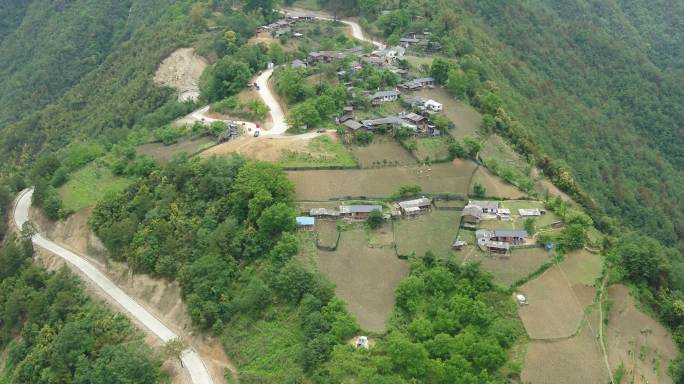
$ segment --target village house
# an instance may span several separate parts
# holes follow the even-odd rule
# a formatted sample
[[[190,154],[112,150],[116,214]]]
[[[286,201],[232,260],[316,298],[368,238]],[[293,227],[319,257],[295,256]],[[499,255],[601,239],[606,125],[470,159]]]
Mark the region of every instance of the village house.
[[[370,129],[385,128],[390,129],[395,127],[406,128],[411,130],[415,132],[417,130],[416,126],[411,124],[402,118],[398,116],[388,116],[376,119],[362,120],[362,124]]]
[[[432,201],[428,198],[422,197],[422,198],[399,202],[398,204],[402,213],[407,216],[415,215],[430,210],[432,205]]]
[[[476,237],[478,245],[482,250],[497,254],[506,255],[510,252],[510,243],[494,240],[494,231],[486,229],[481,229],[476,231]]]
[[[379,67],[383,67],[386,63],[384,59],[385,58],[369,56],[365,56],[361,58],[362,61],[374,66]]]
[[[372,211],[378,211],[382,212],[382,206],[378,205],[344,205],[339,207],[340,216],[347,217],[354,219],[366,219]]]
[[[308,58],[308,63],[323,62],[328,63],[338,59],[342,59],[349,56],[357,55],[363,51],[362,47],[355,47],[342,51],[318,51],[310,52]]]
[[[313,231],[315,223],[315,219],[314,217],[304,216],[300,216],[296,217],[296,222],[299,230],[308,231]]]
[[[341,120],[341,124],[346,127],[347,131],[349,131],[352,133],[360,130],[364,131],[368,131],[370,128],[364,124],[360,123],[349,116]]]
[[[375,57],[382,58],[384,62],[388,64],[392,64],[398,59],[404,56],[405,52],[405,48],[401,46],[394,46],[396,47],[387,48],[380,50],[375,51],[371,53],[371,57]]]
[[[478,206],[472,205],[468,205],[463,208],[461,215],[462,222],[464,226],[474,227],[479,224],[482,219],[482,208]]]
[[[499,208],[496,215],[497,215],[497,219],[503,221],[509,221],[511,216],[511,214],[510,209],[503,208]]]
[[[542,215],[546,212],[537,208],[532,208],[530,209],[518,209],[519,214],[521,218],[537,217]]]
[[[334,219],[338,218],[340,214],[337,210],[324,208],[312,208],[309,213],[309,215],[316,218],[325,219]]]
[[[528,232],[524,230],[494,230],[492,235],[490,238],[491,241],[503,242],[515,245],[523,244],[529,236]]]
[[[404,119],[412,125],[415,126],[418,132],[421,133],[427,132],[427,128],[429,122],[427,118],[421,115],[414,113],[410,113],[403,116]]]
[[[397,90],[387,90],[385,91],[378,91],[372,94],[368,95],[372,105],[376,106],[386,102],[398,101],[400,94]]]
[[[443,105],[435,100],[430,99],[425,102],[424,106],[427,110],[437,112],[439,112],[443,110]]]
[[[499,202],[497,201],[484,201],[470,200],[467,205],[471,205],[480,207],[483,213],[495,214],[498,212],[499,206]]]
[[[461,250],[467,245],[467,242],[466,242],[462,240],[458,239],[452,243],[452,249],[460,251]]]
[[[427,87],[434,87],[434,79],[431,77],[426,77],[424,78],[419,78],[408,81],[400,84],[399,87],[406,90],[411,91],[421,89]]]
[[[368,97],[373,105],[378,105],[382,103],[387,102],[395,101],[399,99],[400,95],[399,91],[395,90],[388,90],[386,91],[379,91],[372,94]]]
[[[413,45],[416,45],[421,42],[421,39],[414,38],[410,37],[404,37],[400,38],[400,45],[404,47],[404,48],[408,48]]]

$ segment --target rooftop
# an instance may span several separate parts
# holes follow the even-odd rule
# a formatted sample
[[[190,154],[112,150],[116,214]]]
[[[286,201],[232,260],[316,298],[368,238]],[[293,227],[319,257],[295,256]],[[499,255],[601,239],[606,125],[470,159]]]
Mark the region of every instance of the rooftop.
[[[400,94],[401,93],[396,90],[389,90],[385,91],[380,91],[376,92],[370,96],[371,99],[382,98],[386,97],[399,96]]]
[[[430,199],[426,198],[421,198],[417,199],[406,201],[399,202],[398,205],[402,208],[406,210],[407,209],[415,207],[415,208],[419,208],[423,206],[431,205],[431,203]]]
[[[499,205],[499,201],[488,201],[470,200],[468,204],[469,205],[473,205],[478,206],[482,208],[493,209],[498,209]]]
[[[374,211],[382,211],[382,206],[378,205],[344,205],[339,207],[340,213],[368,213]]]
[[[307,226],[314,225],[315,223],[315,219],[314,217],[306,216],[300,216],[296,217],[296,222],[298,226]]]
[[[529,236],[528,232],[524,230],[494,230],[494,236],[499,237],[507,237],[524,238],[528,238]]]

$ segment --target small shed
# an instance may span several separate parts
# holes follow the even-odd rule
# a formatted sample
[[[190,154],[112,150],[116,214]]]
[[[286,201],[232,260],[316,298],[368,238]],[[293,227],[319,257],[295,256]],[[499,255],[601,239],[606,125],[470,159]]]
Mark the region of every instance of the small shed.
[[[398,204],[403,214],[408,216],[417,214],[426,211],[430,210],[432,205],[432,201],[427,198],[424,197],[407,201],[399,202]]]
[[[314,229],[315,222],[315,218],[314,217],[306,216],[300,216],[296,217],[296,222],[299,230],[310,231]]]
[[[541,215],[546,212],[537,208],[531,208],[527,209],[521,208],[522,209],[518,209],[518,210],[520,217],[524,218],[535,217],[541,216]]]
[[[508,221],[510,220],[510,216],[511,214],[510,209],[503,208],[499,208],[497,214],[497,219],[503,221]]]

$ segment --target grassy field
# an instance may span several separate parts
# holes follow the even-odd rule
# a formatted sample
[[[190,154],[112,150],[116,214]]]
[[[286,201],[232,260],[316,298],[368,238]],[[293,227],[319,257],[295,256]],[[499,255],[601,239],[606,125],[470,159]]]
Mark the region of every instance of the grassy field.
[[[535,181],[532,175],[532,166],[528,163],[516,152],[498,135],[491,135],[485,142],[480,152],[480,156],[483,162],[491,171],[510,183],[514,184],[524,190],[530,191],[534,189]]]
[[[431,65],[434,60],[434,56],[420,56],[406,55],[402,58],[406,60],[407,60],[410,65],[414,67],[419,68],[422,64]]]
[[[672,379],[667,373],[670,361],[677,356],[677,348],[673,341],[671,333],[657,321],[637,308],[635,300],[629,293],[628,289],[620,284],[609,288],[608,295],[613,303],[608,315],[608,328],[606,338],[609,360],[612,367],[617,367],[622,362],[626,373],[624,382],[651,383],[672,383]]]
[[[460,162],[456,165],[449,163],[438,164],[430,166],[387,167],[383,168],[355,170],[315,170],[293,171],[288,172],[288,177],[294,182],[298,200],[309,201],[323,201],[337,197],[356,196],[383,197],[388,196],[397,191],[400,186],[415,184],[422,186],[423,192],[432,193],[456,193],[465,194],[468,189],[468,183],[475,163],[469,162]]]
[[[340,244],[335,252],[319,251],[319,270],[336,285],[336,294],[346,302],[350,311],[357,319],[361,327],[367,331],[378,332],[384,331],[386,322],[393,308],[395,297],[394,292],[399,283],[408,273],[408,263],[397,258],[391,247],[368,247],[367,234],[363,228],[355,228],[342,233]]]
[[[474,108],[460,101],[455,100],[444,88],[439,87],[432,89],[425,89],[414,92],[414,95],[427,98],[433,99],[443,104],[443,114],[455,124],[455,128],[449,133],[458,140],[462,140],[465,136],[476,137],[478,134],[482,117]]]
[[[314,168],[332,166],[336,166],[353,167],[357,165],[356,160],[350,151],[342,144],[328,136],[320,136],[309,141],[304,150],[290,151],[285,149],[277,163],[284,167],[291,167]]]
[[[192,140],[182,140],[175,144],[169,145],[165,145],[162,143],[151,143],[138,146],[136,150],[139,154],[146,155],[160,162],[168,162],[175,156],[182,153],[186,153],[189,155],[193,155],[202,151],[214,145],[216,140],[205,136]]]
[[[501,178],[495,175],[485,168],[481,166],[475,173],[472,180],[472,184],[470,190],[472,193],[472,185],[479,183],[485,187],[486,191],[486,196],[507,199],[519,199],[527,197],[526,193],[520,190],[515,186],[507,182]]]
[[[550,383],[565,384],[588,383],[609,383],[608,373],[603,362],[601,350],[595,336],[588,327],[584,326],[579,334],[575,337],[551,342],[543,341],[532,341],[528,346],[524,367],[521,376],[522,382],[535,384]]]
[[[558,266],[553,266],[539,277],[523,285],[520,290],[527,298],[529,305],[520,308],[519,314],[530,337],[535,339],[558,338],[571,336],[577,329],[583,316],[583,310],[571,287],[566,280]]]
[[[337,228],[337,222],[330,220],[316,220],[315,229],[316,235],[318,240],[321,245],[330,247],[334,246],[337,240],[338,233]]]
[[[372,143],[365,146],[353,145],[350,150],[363,168],[370,168],[391,165],[403,165],[416,164],[416,159],[394,139],[381,135],[375,135]]]
[[[413,152],[416,157],[421,161],[440,161],[449,158],[448,145],[449,147],[446,136],[439,136],[441,137],[417,138],[411,138],[407,140],[407,145],[414,145],[411,143],[415,143],[415,149]]]
[[[316,11],[321,9],[319,4],[317,0],[297,0],[292,3],[292,7],[297,8],[299,8]]]
[[[59,188],[59,194],[65,210],[70,211],[77,211],[82,208],[94,206],[100,199],[108,193],[116,193],[121,191],[129,185],[131,180],[126,178],[114,176],[106,166],[96,161],[89,164],[71,175],[68,182]]]
[[[493,274],[495,282],[504,286],[509,286],[539,269],[545,262],[549,261],[548,253],[541,248],[529,248],[525,249],[516,249],[512,251],[510,258],[501,258],[494,256],[484,256],[479,260],[483,269]]]
[[[450,211],[432,209],[432,212],[420,215],[414,218],[397,220],[394,221],[394,229],[395,239],[397,246],[397,252],[402,255],[409,255],[414,252],[418,256],[422,256],[429,250],[439,257],[445,257],[452,254],[451,245],[455,239],[457,234],[460,217],[460,211]]]

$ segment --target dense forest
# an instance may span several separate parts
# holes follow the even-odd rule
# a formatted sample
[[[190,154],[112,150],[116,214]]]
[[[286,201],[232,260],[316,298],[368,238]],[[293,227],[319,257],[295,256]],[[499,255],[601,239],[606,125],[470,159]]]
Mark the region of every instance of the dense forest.
[[[0,249],[0,262],[3,267],[0,271],[0,348],[8,350],[0,377],[0,383],[130,383],[134,382],[157,383],[168,382],[168,377],[162,372],[160,360],[143,341],[143,335],[123,316],[114,313],[89,299],[77,278],[66,270],[50,272],[32,264],[33,250],[29,241],[10,238]]]

